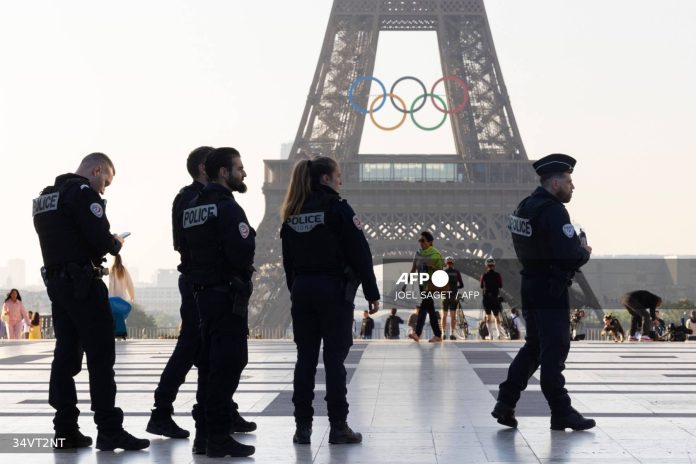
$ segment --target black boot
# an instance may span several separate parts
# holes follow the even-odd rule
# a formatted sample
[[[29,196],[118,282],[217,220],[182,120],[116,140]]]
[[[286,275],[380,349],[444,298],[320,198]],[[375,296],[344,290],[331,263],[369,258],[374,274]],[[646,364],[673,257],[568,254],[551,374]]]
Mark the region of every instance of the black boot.
[[[515,416],[515,409],[499,401],[498,401],[495,406],[491,414],[495,419],[496,417],[498,423],[505,426],[513,428],[517,428],[518,422]]]
[[[206,454],[207,448],[207,438],[206,434],[201,432],[197,430],[193,443],[192,450],[193,454],[201,455]]]
[[[360,433],[352,431],[352,429],[348,426],[347,422],[342,422],[337,424],[331,424],[330,431],[329,439],[329,443],[334,444],[350,444],[361,443],[362,439],[362,435]]]
[[[170,438],[188,438],[190,434],[187,430],[183,429],[177,425],[171,416],[171,412],[169,411],[158,409],[152,409],[151,417],[147,425],[146,430],[149,433],[156,435],[161,435]]]
[[[302,424],[298,423],[296,426],[296,431],[293,437],[293,443],[300,444],[311,444],[312,423],[306,423]]]
[[[247,433],[255,431],[257,428],[257,424],[254,422],[246,421],[241,415],[237,414],[233,414],[233,417],[231,421],[230,433]]]
[[[107,434],[100,432],[98,433],[96,443],[96,448],[102,451],[112,451],[116,449],[131,450],[140,450],[148,447],[150,444],[149,440],[145,439],[139,439],[133,436],[124,430],[113,433]]]
[[[209,457],[224,457],[228,456],[235,457],[247,457],[253,455],[255,452],[255,447],[242,444],[238,442],[233,438],[229,436],[219,436],[215,437],[209,437],[207,444],[206,455]]]
[[[90,447],[93,442],[91,437],[83,435],[78,428],[74,430],[66,433],[56,432],[54,438],[54,449],[72,449],[77,448]]]
[[[577,431],[587,430],[595,427],[596,423],[593,419],[589,419],[585,418],[578,412],[575,409],[571,408],[569,413],[562,415],[554,415],[552,412],[550,429],[558,431],[563,431],[567,428]]]

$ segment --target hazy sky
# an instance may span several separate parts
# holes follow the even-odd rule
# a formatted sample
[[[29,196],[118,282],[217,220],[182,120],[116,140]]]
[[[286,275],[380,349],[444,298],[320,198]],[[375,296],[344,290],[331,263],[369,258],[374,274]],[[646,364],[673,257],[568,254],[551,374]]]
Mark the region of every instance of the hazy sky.
[[[132,231],[122,255],[146,280],[155,269],[175,267],[178,257],[171,249],[169,218],[172,197],[188,179],[185,169],[185,155],[198,145],[235,146],[242,152],[251,191],[238,197],[254,227],[261,221],[265,207],[262,193],[263,159],[278,158],[280,145],[294,138],[317,61],[331,6],[330,0],[185,2],[180,0],[103,2],[66,0],[59,1],[0,2],[0,39],[3,65],[0,74],[0,195],[3,212],[0,265],[13,257],[27,260],[28,282],[37,282],[40,254],[30,212],[31,199],[58,174],[74,170],[82,156],[96,150],[111,155],[118,172],[106,195],[113,232]],[[696,52],[696,1],[669,0],[659,3],[635,0],[564,2],[556,0],[487,0],[486,5],[499,59],[525,146],[530,157],[537,158],[551,152],[566,152],[578,158],[575,196],[569,208],[574,222],[583,224],[596,254],[695,254],[696,215],[689,206],[696,195],[694,134],[696,118]],[[384,33],[380,39],[375,74],[389,83],[401,75],[417,75],[428,85],[440,75],[434,33]],[[361,153],[453,153],[452,133],[446,123],[441,130],[428,134],[407,128],[390,136],[366,126]]]

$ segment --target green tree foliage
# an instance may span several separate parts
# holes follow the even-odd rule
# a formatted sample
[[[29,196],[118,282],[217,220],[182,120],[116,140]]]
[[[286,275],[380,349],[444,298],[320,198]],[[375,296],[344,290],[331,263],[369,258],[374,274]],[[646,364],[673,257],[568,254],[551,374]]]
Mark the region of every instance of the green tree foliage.
[[[143,307],[135,302],[127,319],[127,323],[129,327],[146,328],[156,328],[157,326],[153,317],[145,312]]]

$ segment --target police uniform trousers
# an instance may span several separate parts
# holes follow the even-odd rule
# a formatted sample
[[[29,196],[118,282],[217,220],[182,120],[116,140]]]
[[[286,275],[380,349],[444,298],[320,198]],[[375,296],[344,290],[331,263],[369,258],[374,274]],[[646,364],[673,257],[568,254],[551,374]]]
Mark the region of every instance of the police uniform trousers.
[[[523,316],[526,322],[526,342],[510,365],[507,379],[499,387],[498,401],[512,407],[518,402],[521,392],[526,389],[529,380],[539,367],[541,370],[540,382],[542,391],[550,407],[552,414],[565,415],[571,410],[571,400],[565,387],[565,379],[562,373],[570,349],[569,316],[569,301],[568,290],[565,286],[555,294],[550,293],[548,279],[536,279],[523,276],[521,292]]]
[[[434,301],[432,297],[422,299],[419,310],[415,334],[420,338],[425,322],[426,315],[428,315],[433,335],[441,338],[442,334],[438,321],[438,316],[434,307]]]
[[[231,399],[239,384],[242,372],[248,361],[248,317],[232,314],[234,293],[228,286],[203,289],[195,293],[196,305],[200,314],[200,324],[201,344],[198,359],[198,376],[197,403],[192,410],[197,429],[206,431],[209,437],[229,436],[232,417],[235,413]]]
[[[326,397],[329,421],[332,425],[346,421],[348,413],[345,360],[352,344],[353,303],[345,300],[345,279],[340,276],[318,275],[300,275],[295,278],[291,294],[292,305],[291,309],[294,337],[297,348],[297,360],[294,372],[294,388],[292,400],[295,408],[294,415],[297,424],[311,424],[314,412],[312,405],[320,347],[323,340],[323,359],[325,371]]]
[[[159,383],[155,393],[155,408],[169,412],[173,412],[173,404],[180,388],[185,381],[187,375],[193,365],[198,366],[198,357],[200,353],[201,336],[200,327],[200,318],[193,290],[193,285],[185,275],[181,274],[178,281],[178,285],[181,297],[180,315],[182,320],[180,332],[174,349],[161,375]],[[238,404],[232,402],[232,415],[237,415]]]
[[[114,378],[115,349],[114,332],[114,324],[106,286],[100,279],[94,279],[91,283],[86,298],[78,300],[75,296],[73,281],[68,276],[48,278],[47,291],[52,304],[52,315],[54,331],[56,339],[49,386],[49,404],[55,409],[54,428],[57,433],[68,433],[77,429],[78,414],[76,389],[73,377],[81,371],[83,354],[86,354],[89,377],[91,409],[94,413],[94,420],[100,433],[111,434],[122,430],[123,411],[115,406],[116,384]]]

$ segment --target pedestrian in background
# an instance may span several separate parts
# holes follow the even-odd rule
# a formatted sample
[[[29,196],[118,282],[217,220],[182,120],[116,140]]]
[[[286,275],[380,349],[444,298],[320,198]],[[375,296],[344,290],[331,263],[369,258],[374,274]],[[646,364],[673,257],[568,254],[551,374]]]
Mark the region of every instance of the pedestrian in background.
[[[372,339],[372,334],[374,327],[374,321],[369,315],[369,311],[365,310],[363,316],[361,326],[361,330],[360,334],[362,339],[366,340],[368,339]]]
[[[3,315],[5,319],[7,327],[8,339],[21,339],[23,331],[23,322],[27,324],[30,322],[28,313],[23,304],[21,296],[17,289],[11,289],[7,295],[3,305]]]
[[[399,325],[404,323],[403,319],[397,315],[397,308],[391,308],[391,314],[386,320],[385,324],[384,333],[385,339],[396,340],[400,339],[400,329]]]

